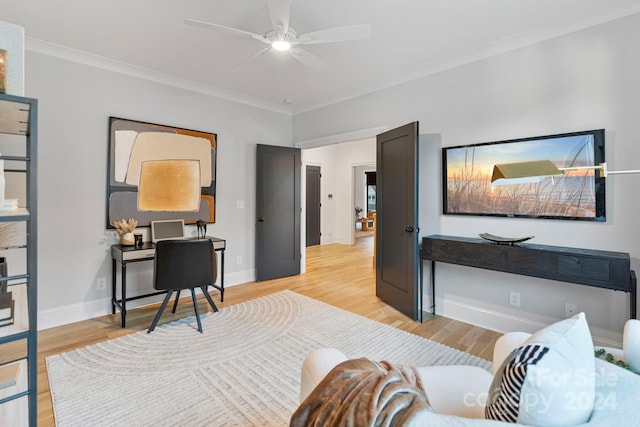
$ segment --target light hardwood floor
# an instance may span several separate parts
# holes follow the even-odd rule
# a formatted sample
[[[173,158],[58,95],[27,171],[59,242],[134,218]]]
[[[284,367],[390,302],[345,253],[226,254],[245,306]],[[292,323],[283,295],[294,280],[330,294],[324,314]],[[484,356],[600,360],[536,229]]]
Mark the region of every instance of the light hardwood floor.
[[[219,303],[219,295],[212,293],[218,307],[224,307],[282,290],[288,289],[341,308],[390,325],[490,360],[495,341],[501,334],[460,322],[440,317],[421,324],[411,320],[375,297],[375,272],[372,268],[372,258],[373,236],[356,239],[356,244],[352,246],[334,244],[307,248],[307,270],[305,274],[274,280],[233,286],[226,289],[225,303]],[[157,311],[157,304],[128,311],[126,328],[120,328],[119,315],[110,315],[45,330],[39,332],[38,373],[38,426],[55,426],[45,364],[46,357],[146,329]],[[187,298],[181,301],[175,316],[167,309],[160,323],[164,323],[192,314],[192,306]],[[198,304],[201,310],[208,310],[205,298]]]

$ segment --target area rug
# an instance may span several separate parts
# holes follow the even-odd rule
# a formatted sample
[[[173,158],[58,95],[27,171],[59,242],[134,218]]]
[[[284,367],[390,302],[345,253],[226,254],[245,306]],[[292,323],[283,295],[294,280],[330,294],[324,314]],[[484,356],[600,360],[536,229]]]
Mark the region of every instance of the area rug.
[[[482,359],[295,293],[284,291],[227,307],[203,317],[204,334],[197,333],[194,316],[161,326],[149,335],[144,331],[46,358],[46,362],[57,427],[113,425],[142,426],[275,426],[288,425],[290,416],[298,405],[301,365],[306,354],[315,349],[325,347],[337,348],[350,357],[363,357],[419,366],[457,364],[475,365],[489,370],[490,363]]]

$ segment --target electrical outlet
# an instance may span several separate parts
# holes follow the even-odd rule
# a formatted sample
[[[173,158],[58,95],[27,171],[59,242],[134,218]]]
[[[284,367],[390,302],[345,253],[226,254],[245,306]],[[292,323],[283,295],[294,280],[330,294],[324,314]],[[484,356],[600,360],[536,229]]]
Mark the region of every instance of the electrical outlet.
[[[237,200],[236,203],[236,209],[240,210],[245,208],[245,201],[243,200]]]
[[[241,265],[243,261],[242,258],[242,256],[237,256],[236,259],[236,265]]]
[[[520,307],[521,297],[520,293],[512,291],[510,291],[509,296],[509,303],[511,306]]]
[[[577,304],[566,302],[565,305],[565,316],[568,317],[575,316],[573,315],[577,314],[578,310]]]
[[[106,290],[106,278],[104,277],[99,277],[97,280],[97,284],[96,286],[98,291],[102,291]]]

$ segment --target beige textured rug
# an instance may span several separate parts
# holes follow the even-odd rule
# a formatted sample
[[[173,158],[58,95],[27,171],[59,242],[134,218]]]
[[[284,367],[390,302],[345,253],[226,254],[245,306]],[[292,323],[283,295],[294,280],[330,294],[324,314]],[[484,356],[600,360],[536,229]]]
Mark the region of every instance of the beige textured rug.
[[[368,357],[374,360],[387,360],[395,363],[420,365],[470,364],[489,369],[491,363],[468,354],[334,307],[290,291],[284,291],[224,308],[203,318],[204,334],[197,333],[192,317],[158,327],[153,333],[140,332],[51,357],[46,359],[55,416],[57,426],[246,426],[274,426],[287,425],[291,414],[299,403],[299,381],[302,361],[309,351],[323,347],[335,347],[351,357]]]

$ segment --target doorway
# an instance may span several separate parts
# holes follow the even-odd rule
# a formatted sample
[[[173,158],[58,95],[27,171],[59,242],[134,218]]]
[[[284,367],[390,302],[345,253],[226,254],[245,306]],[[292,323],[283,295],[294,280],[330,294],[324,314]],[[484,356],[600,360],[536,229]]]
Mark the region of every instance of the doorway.
[[[319,245],[321,240],[321,191],[321,170],[319,166],[306,165],[306,170],[306,247]]]
[[[356,222],[358,218],[355,212],[356,204],[363,209],[361,216],[366,218],[366,188],[364,171],[375,171],[376,154],[375,137],[361,140],[345,142],[302,149],[303,169],[306,173],[306,166],[319,166],[322,172],[320,201],[321,207],[321,245],[336,243],[350,245],[355,243]],[[358,173],[361,191],[356,203],[355,187],[356,172],[353,170],[360,166],[362,174]],[[302,204],[305,210],[312,205],[305,199]],[[303,189],[307,183],[303,182]],[[306,234],[306,227],[302,230]]]
[[[355,218],[354,231],[354,240],[351,241],[353,245],[356,239],[369,236],[373,236],[375,227],[374,218],[374,214],[376,210],[375,184],[376,168],[376,163],[353,167],[353,194]]]
[[[355,167],[371,165],[373,170],[377,170],[375,150],[370,157],[366,157],[369,149],[376,150],[376,138],[356,140],[343,140],[344,135],[337,135],[333,138],[325,138],[321,141],[313,141],[298,144],[302,148],[303,164],[322,164],[322,211],[323,215],[322,244],[331,243],[353,244],[357,242],[355,236]],[[420,174],[418,190],[418,200],[424,202],[419,211],[421,231],[414,226],[415,231],[421,235],[438,234],[441,230],[441,197],[440,190],[441,172],[440,157],[441,135],[434,133],[421,135],[418,142],[421,147],[419,151]],[[364,131],[359,134],[377,135],[387,132],[388,128],[383,127]],[[376,200],[380,195],[380,176],[376,176]],[[303,248],[303,265],[305,269],[306,256]],[[344,221],[334,218],[344,216]],[[360,157],[364,152],[365,160]],[[341,233],[346,229],[347,235]],[[345,187],[349,194],[345,195]],[[324,222],[331,222],[328,226]],[[364,242],[368,239],[359,239]],[[312,145],[320,143],[324,145]]]

